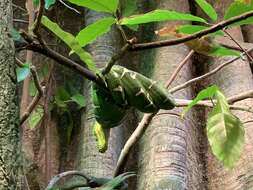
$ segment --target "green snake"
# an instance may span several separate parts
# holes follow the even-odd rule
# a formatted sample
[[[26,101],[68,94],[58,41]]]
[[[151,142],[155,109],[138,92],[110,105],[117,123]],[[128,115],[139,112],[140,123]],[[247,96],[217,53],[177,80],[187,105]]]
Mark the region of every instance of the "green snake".
[[[158,82],[152,80],[139,73],[136,72],[117,65],[114,65],[110,71],[102,77],[105,85],[106,89],[103,88],[94,83],[92,86],[92,96],[93,108],[96,121],[93,128],[93,132],[95,136],[97,141],[97,145],[100,152],[104,152],[107,150],[107,146],[108,134],[105,129],[107,129],[115,127],[120,124],[125,115],[127,109],[133,107],[144,113],[152,113],[156,112],[161,109],[169,110],[175,108],[175,102],[173,96],[167,92],[165,88],[158,84]]]

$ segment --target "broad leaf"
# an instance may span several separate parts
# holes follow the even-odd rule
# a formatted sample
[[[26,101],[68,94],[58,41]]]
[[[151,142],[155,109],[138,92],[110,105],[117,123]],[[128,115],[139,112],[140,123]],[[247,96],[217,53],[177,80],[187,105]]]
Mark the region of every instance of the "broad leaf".
[[[216,93],[218,89],[219,88],[215,85],[211,86],[207,88],[202,90],[198,93],[197,97],[193,99],[193,100],[184,110],[182,114],[183,117],[187,111],[188,112],[194,105],[195,105],[201,100],[208,98],[212,98]]]
[[[126,17],[131,15],[135,13],[137,9],[136,2],[136,0],[124,0],[124,5],[122,11],[123,18],[124,17]]]
[[[30,65],[31,64],[27,63],[22,66],[24,67],[17,67],[16,69],[17,81],[20,82],[24,80],[25,78],[29,76],[30,72]]]
[[[210,4],[205,0],[196,0],[196,2],[207,15],[214,21],[216,21],[218,17],[216,12],[214,8],[213,8],[211,4]]]
[[[29,117],[28,122],[30,128],[32,129],[36,127],[41,120],[44,115],[44,110],[42,106],[37,106],[33,111]]]
[[[118,0],[67,0],[70,2],[79,6],[87,7],[88,8],[96,11],[103,12],[115,13],[117,9],[118,5]]]
[[[80,107],[80,108],[85,107],[86,103],[85,98],[84,96],[80,94],[77,94],[73,96],[72,95],[71,100],[72,100],[77,103]]]
[[[56,1],[57,0],[45,0],[45,8],[48,9],[50,8],[50,6],[54,5]]]
[[[232,17],[240,15],[249,11],[252,11],[253,9],[253,1],[251,0],[250,4],[245,1],[239,0],[235,0],[229,7],[226,12],[224,16],[225,21],[226,20]],[[250,17],[246,19],[232,24],[232,26],[236,26],[246,24],[252,24],[253,22],[253,17]]]
[[[200,25],[183,25],[177,28],[177,30],[178,32],[186,34],[193,34],[197,32],[199,32],[208,28],[208,27]],[[224,33],[222,31],[218,31],[210,34],[211,35],[217,35],[224,36]]]
[[[40,0],[33,0],[33,3],[35,7],[39,6]]]
[[[175,12],[177,11],[160,10],[157,10],[143,14],[135,15],[128,17],[122,18],[119,22],[119,24],[124,25],[131,25],[148,23],[152,22],[167,21],[183,20],[192,21],[196,21],[205,23],[207,22],[203,19],[199,17],[190,14]]]
[[[79,43],[71,33],[66,32],[59,27],[57,23],[55,23],[48,19],[48,17],[44,16],[43,15],[41,22],[46,27],[63,41],[78,55],[83,62],[87,64],[88,68],[93,71],[95,71],[96,70],[95,65],[92,59],[92,56],[87,52],[83,50]]]
[[[244,140],[244,128],[240,120],[234,115],[233,115],[229,109],[229,106],[223,94],[219,91],[216,92],[217,102],[215,106],[208,116],[207,123],[207,134],[208,138],[213,154],[221,161],[222,161],[225,167],[232,168],[240,157],[243,148]]]
[[[212,47],[208,54],[210,55],[208,56],[216,56],[218,57],[223,56],[240,56],[240,52],[235,50],[229,49],[225,47],[218,45],[216,45]]]
[[[33,97],[38,93],[38,91],[36,87],[33,79],[31,81],[30,79],[28,90],[29,90],[29,94],[32,98]]]
[[[111,25],[115,23],[116,21],[115,19],[111,17],[107,17],[97,21],[94,23],[89,25],[80,31],[76,37],[76,39],[82,47],[83,47],[88,44],[95,40],[98,37],[109,31],[111,27]]]
[[[54,97],[55,101],[55,103],[58,107],[65,108],[67,107],[67,104],[65,102],[69,101],[71,98],[70,94],[63,88],[65,87],[60,86],[62,87],[58,87],[58,89],[57,89]]]

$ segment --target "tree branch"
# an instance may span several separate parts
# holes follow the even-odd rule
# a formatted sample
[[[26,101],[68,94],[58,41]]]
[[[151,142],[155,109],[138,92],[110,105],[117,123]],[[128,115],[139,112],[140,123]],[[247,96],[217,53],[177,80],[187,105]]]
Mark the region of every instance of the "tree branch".
[[[209,28],[193,34],[185,37],[176,39],[159,41],[145,43],[133,44],[131,48],[131,50],[142,50],[146,49],[162,47],[167,46],[175,45],[189,41],[194,39],[199,38],[203,36],[217,31],[222,29],[227,26],[228,26],[237,22],[248,18],[253,16],[253,11],[250,11],[248,12],[235,17],[233,17],[227,20],[223,21],[220,22],[214,25]]]
[[[168,91],[171,93],[173,93],[180,90],[185,88],[195,83],[213,75],[219,71],[224,67],[228,65],[241,58],[245,53],[244,52],[240,54],[242,55],[231,59],[224,63],[220,65],[211,71],[203,75],[192,79],[184,83],[173,88]],[[253,49],[253,48],[251,48],[246,52],[251,52]]]

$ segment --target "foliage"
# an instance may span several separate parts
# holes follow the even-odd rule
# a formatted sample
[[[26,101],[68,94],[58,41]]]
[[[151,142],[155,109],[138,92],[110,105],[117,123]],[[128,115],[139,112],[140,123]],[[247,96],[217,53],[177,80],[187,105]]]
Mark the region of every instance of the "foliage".
[[[207,2],[205,1],[207,0],[196,0],[196,2],[207,15],[214,21],[216,21],[218,17],[218,16],[214,8]]]
[[[30,116],[28,120],[28,125],[30,129],[32,129],[36,127],[39,123],[43,117],[44,115],[44,110],[43,106],[38,105],[33,111]]]
[[[17,67],[16,69],[17,81],[20,82],[22,81],[29,76],[30,72],[30,63],[26,63],[21,66],[23,67]]]
[[[234,115],[232,113],[229,109],[228,104],[224,95],[218,90],[216,93],[217,102],[212,111],[209,113],[207,121],[207,134],[208,138],[212,151],[217,158],[223,162],[224,166],[231,168],[235,165],[236,161],[240,158],[241,153],[243,149],[244,141],[244,128],[240,120]]]

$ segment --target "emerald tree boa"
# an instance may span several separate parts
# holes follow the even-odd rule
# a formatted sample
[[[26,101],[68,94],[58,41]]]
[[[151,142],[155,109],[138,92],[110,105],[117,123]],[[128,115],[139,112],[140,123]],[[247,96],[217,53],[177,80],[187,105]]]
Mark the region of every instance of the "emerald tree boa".
[[[169,110],[175,108],[175,102],[173,97],[157,82],[150,79],[146,77],[141,74],[117,65],[114,65],[110,72],[100,77],[104,82],[106,89],[104,89],[93,83],[92,90],[92,99],[94,111],[96,122],[93,128],[93,132],[95,136],[97,141],[97,145],[100,152],[105,152],[107,148],[107,134],[105,133],[105,129],[112,128],[120,124],[125,115],[127,109],[133,107],[144,113],[152,113],[156,112],[161,109]]]

